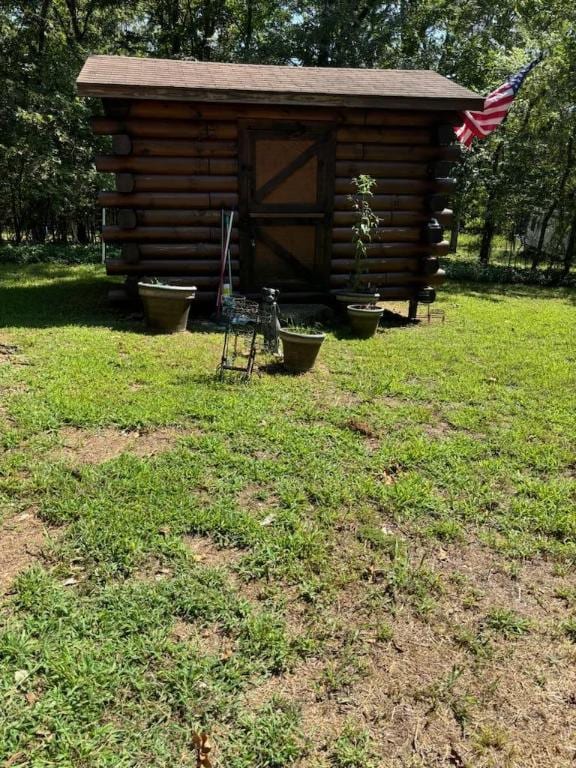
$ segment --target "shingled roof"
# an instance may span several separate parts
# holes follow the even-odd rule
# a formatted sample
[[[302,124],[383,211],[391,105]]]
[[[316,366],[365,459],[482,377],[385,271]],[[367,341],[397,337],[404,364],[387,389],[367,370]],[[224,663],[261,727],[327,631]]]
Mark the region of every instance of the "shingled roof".
[[[88,58],[77,80],[78,93],[83,96],[183,100],[207,100],[245,103],[314,104],[321,106],[378,107],[384,108],[461,110],[482,108],[484,98],[430,70],[400,70],[320,68],[268,65],[236,64],[96,55]]]

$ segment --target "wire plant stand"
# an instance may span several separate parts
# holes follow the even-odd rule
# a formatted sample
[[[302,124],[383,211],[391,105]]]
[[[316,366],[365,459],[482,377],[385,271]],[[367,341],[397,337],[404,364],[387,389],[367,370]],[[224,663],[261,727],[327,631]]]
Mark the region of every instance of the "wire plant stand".
[[[278,334],[279,320],[276,299],[279,293],[274,289],[263,289],[263,297],[261,303],[242,296],[229,296],[223,298],[222,317],[225,323],[225,332],[222,353],[218,371],[219,378],[223,380],[226,372],[240,373],[243,380],[249,380],[253,372],[258,348],[258,334],[263,335],[262,351],[271,354],[278,354]]]

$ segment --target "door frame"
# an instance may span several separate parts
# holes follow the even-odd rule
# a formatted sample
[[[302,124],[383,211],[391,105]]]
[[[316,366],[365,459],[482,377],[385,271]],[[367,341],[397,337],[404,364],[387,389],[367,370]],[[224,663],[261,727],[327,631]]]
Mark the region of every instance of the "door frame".
[[[257,120],[240,120],[238,124],[239,132],[239,225],[240,247],[240,282],[242,291],[251,290],[254,276],[255,232],[263,223],[292,225],[309,223],[317,226],[315,235],[317,262],[321,269],[314,287],[318,289],[320,283],[327,289],[329,281],[335,179],[336,125],[328,122]],[[315,151],[308,155],[318,157],[318,204],[266,203],[258,199],[258,192],[254,184],[253,164],[255,156],[255,142],[259,136],[278,136],[287,133],[313,138]],[[286,178],[308,161],[301,162],[301,156],[308,154],[307,150],[286,166],[291,169]],[[282,170],[274,178],[282,177],[279,183],[284,179]]]

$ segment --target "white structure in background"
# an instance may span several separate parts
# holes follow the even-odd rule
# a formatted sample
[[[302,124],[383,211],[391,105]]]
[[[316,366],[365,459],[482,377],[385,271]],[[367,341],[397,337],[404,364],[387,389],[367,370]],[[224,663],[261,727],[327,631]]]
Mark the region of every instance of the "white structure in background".
[[[542,250],[543,254],[550,256],[556,255],[562,257],[566,251],[569,237],[569,228],[565,228],[562,232],[561,222],[555,212],[548,223],[543,241]],[[530,215],[525,231],[520,237],[522,245],[527,253],[532,253],[537,250],[539,241],[541,235],[544,213],[537,211]]]

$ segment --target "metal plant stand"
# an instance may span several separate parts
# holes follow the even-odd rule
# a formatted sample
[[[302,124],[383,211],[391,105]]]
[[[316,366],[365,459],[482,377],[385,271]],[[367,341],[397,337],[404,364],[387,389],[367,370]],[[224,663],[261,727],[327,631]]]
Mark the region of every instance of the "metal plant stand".
[[[226,371],[241,373],[244,380],[248,380],[252,376],[257,350],[257,337],[260,332],[263,336],[263,350],[276,355],[279,346],[278,335],[279,322],[277,302],[278,291],[274,289],[263,289],[263,296],[261,304],[241,296],[223,297],[222,316],[226,325],[221,361],[218,370],[220,378],[224,377]]]

